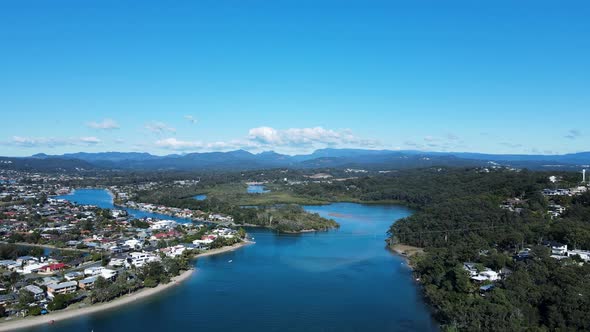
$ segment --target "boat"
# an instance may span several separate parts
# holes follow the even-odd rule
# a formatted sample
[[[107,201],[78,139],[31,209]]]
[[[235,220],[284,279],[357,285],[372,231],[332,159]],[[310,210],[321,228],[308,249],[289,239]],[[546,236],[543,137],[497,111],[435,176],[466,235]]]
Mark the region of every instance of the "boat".
[[[232,260],[227,261],[230,263],[231,263],[234,261]]]

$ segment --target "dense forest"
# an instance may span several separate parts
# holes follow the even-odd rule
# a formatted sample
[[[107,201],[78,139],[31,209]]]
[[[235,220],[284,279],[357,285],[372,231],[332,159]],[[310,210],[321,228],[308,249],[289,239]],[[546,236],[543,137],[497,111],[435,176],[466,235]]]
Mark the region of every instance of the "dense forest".
[[[559,260],[550,257],[550,249],[542,244],[548,241],[557,241],[578,249],[590,249],[590,193],[572,197],[551,198],[557,203],[568,207],[565,213],[557,219],[551,219],[547,212],[549,200],[541,194],[542,189],[558,187],[568,188],[577,184],[580,175],[572,173],[518,171],[503,169],[496,170],[431,168],[396,172],[380,176],[359,178],[340,182],[301,185],[291,189],[298,194],[322,200],[346,200],[370,203],[396,201],[416,208],[416,213],[393,224],[389,231],[389,244],[401,243],[424,248],[425,253],[412,258],[414,273],[423,286],[425,295],[444,331],[569,331],[590,330],[590,266],[575,258]],[[479,266],[505,272],[505,278],[484,294],[480,294],[480,284],[471,281],[463,266],[463,262],[475,262]],[[519,213],[501,209],[500,204],[508,198],[520,198]],[[516,254],[527,247],[530,254],[521,260]],[[549,176],[557,174],[561,181],[556,184],[549,181]]]

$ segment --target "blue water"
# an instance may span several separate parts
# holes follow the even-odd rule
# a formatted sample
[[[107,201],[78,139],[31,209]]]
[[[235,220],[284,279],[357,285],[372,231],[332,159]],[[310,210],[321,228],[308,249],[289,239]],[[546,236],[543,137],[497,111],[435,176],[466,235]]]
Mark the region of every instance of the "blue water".
[[[58,199],[64,199],[83,205],[93,205],[107,209],[124,209],[121,207],[115,207],[113,203],[113,198],[107,191],[100,189],[79,189],[70,194],[54,197]],[[128,208],[124,208],[128,213],[136,218],[154,218],[168,220],[174,220],[180,223],[188,223],[193,222],[189,219],[176,217],[133,209]]]
[[[207,199],[207,195],[205,194],[199,194],[201,195],[197,195],[193,197],[195,199],[199,201],[202,201]]]
[[[166,293],[130,306],[37,328],[31,331],[231,331],[416,331],[437,331],[403,260],[384,249],[385,232],[393,221],[411,214],[410,210],[397,206],[362,205],[349,203],[340,203],[323,206],[306,206],[306,210],[336,219],[341,225],[340,229],[327,232],[299,234],[280,234],[257,228],[247,230],[256,243],[233,252],[198,259],[195,263],[197,270],[190,279]],[[104,192],[79,190],[70,199],[97,204],[104,203]]]
[[[270,190],[267,190],[264,185],[248,185],[247,189],[247,193],[252,194],[261,194],[270,192]]]

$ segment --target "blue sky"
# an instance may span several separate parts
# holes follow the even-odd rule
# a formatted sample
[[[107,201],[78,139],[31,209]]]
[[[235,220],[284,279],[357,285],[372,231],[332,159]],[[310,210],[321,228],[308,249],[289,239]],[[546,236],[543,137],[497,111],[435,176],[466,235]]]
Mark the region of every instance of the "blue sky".
[[[253,151],[273,150],[285,153],[301,153],[324,147],[345,147],[505,153],[564,153],[590,150],[590,3],[586,1],[419,1],[304,1],[262,1],[236,0],[153,2],[123,1],[57,1],[6,1],[0,4],[0,155],[22,156],[42,152],[54,154],[81,151],[144,151],[159,154],[244,148]]]

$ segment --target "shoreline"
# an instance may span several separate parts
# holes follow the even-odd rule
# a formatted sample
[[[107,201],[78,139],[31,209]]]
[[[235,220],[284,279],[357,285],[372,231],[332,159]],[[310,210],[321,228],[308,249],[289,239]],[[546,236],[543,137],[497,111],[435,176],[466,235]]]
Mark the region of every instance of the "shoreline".
[[[240,242],[233,245],[215,249],[208,250],[199,254],[195,256],[194,255],[194,259],[197,259],[201,257],[205,257],[219,254],[233,251],[245,246],[248,245],[254,244],[255,242],[249,240],[245,240],[242,242]]]
[[[398,243],[393,245],[387,245],[388,250],[394,254],[400,257],[405,261],[407,266],[412,270],[414,268],[411,263],[411,257],[420,254],[424,252],[423,248],[416,247]]]
[[[136,292],[119,297],[109,302],[81,307],[77,307],[75,304],[65,309],[53,312],[43,316],[38,316],[9,320],[4,320],[0,321],[0,332],[19,330],[47,324],[48,326],[52,322],[59,322],[75,318],[81,316],[105,311],[126,305],[130,305],[140,300],[145,299],[179,285],[190,278],[197,269],[192,268],[173,278],[169,283],[152,288],[144,288]],[[254,244],[255,242],[246,240],[245,241],[226,247],[211,250],[207,252],[196,255],[194,259],[220,254],[233,251],[247,245]]]
[[[39,325],[50,324],[52,322],[57,322],[75,318],[80,316],[99,312],[119,307],[125,305],[134,303],[139,300],[146,298],[178,285],[189,278],[195,272],[194,268],[184,272],[178,276],[174,277],[170,282],[164,285],[159,285],[154,288],[143,288],[142,290],[122,296],[110,302],[75,308],[71,306],[65,309],[42,316],[29,317],[16,320],[5,321],[0,324],[0,332],[17,330],[27,328],[31,328]]]

